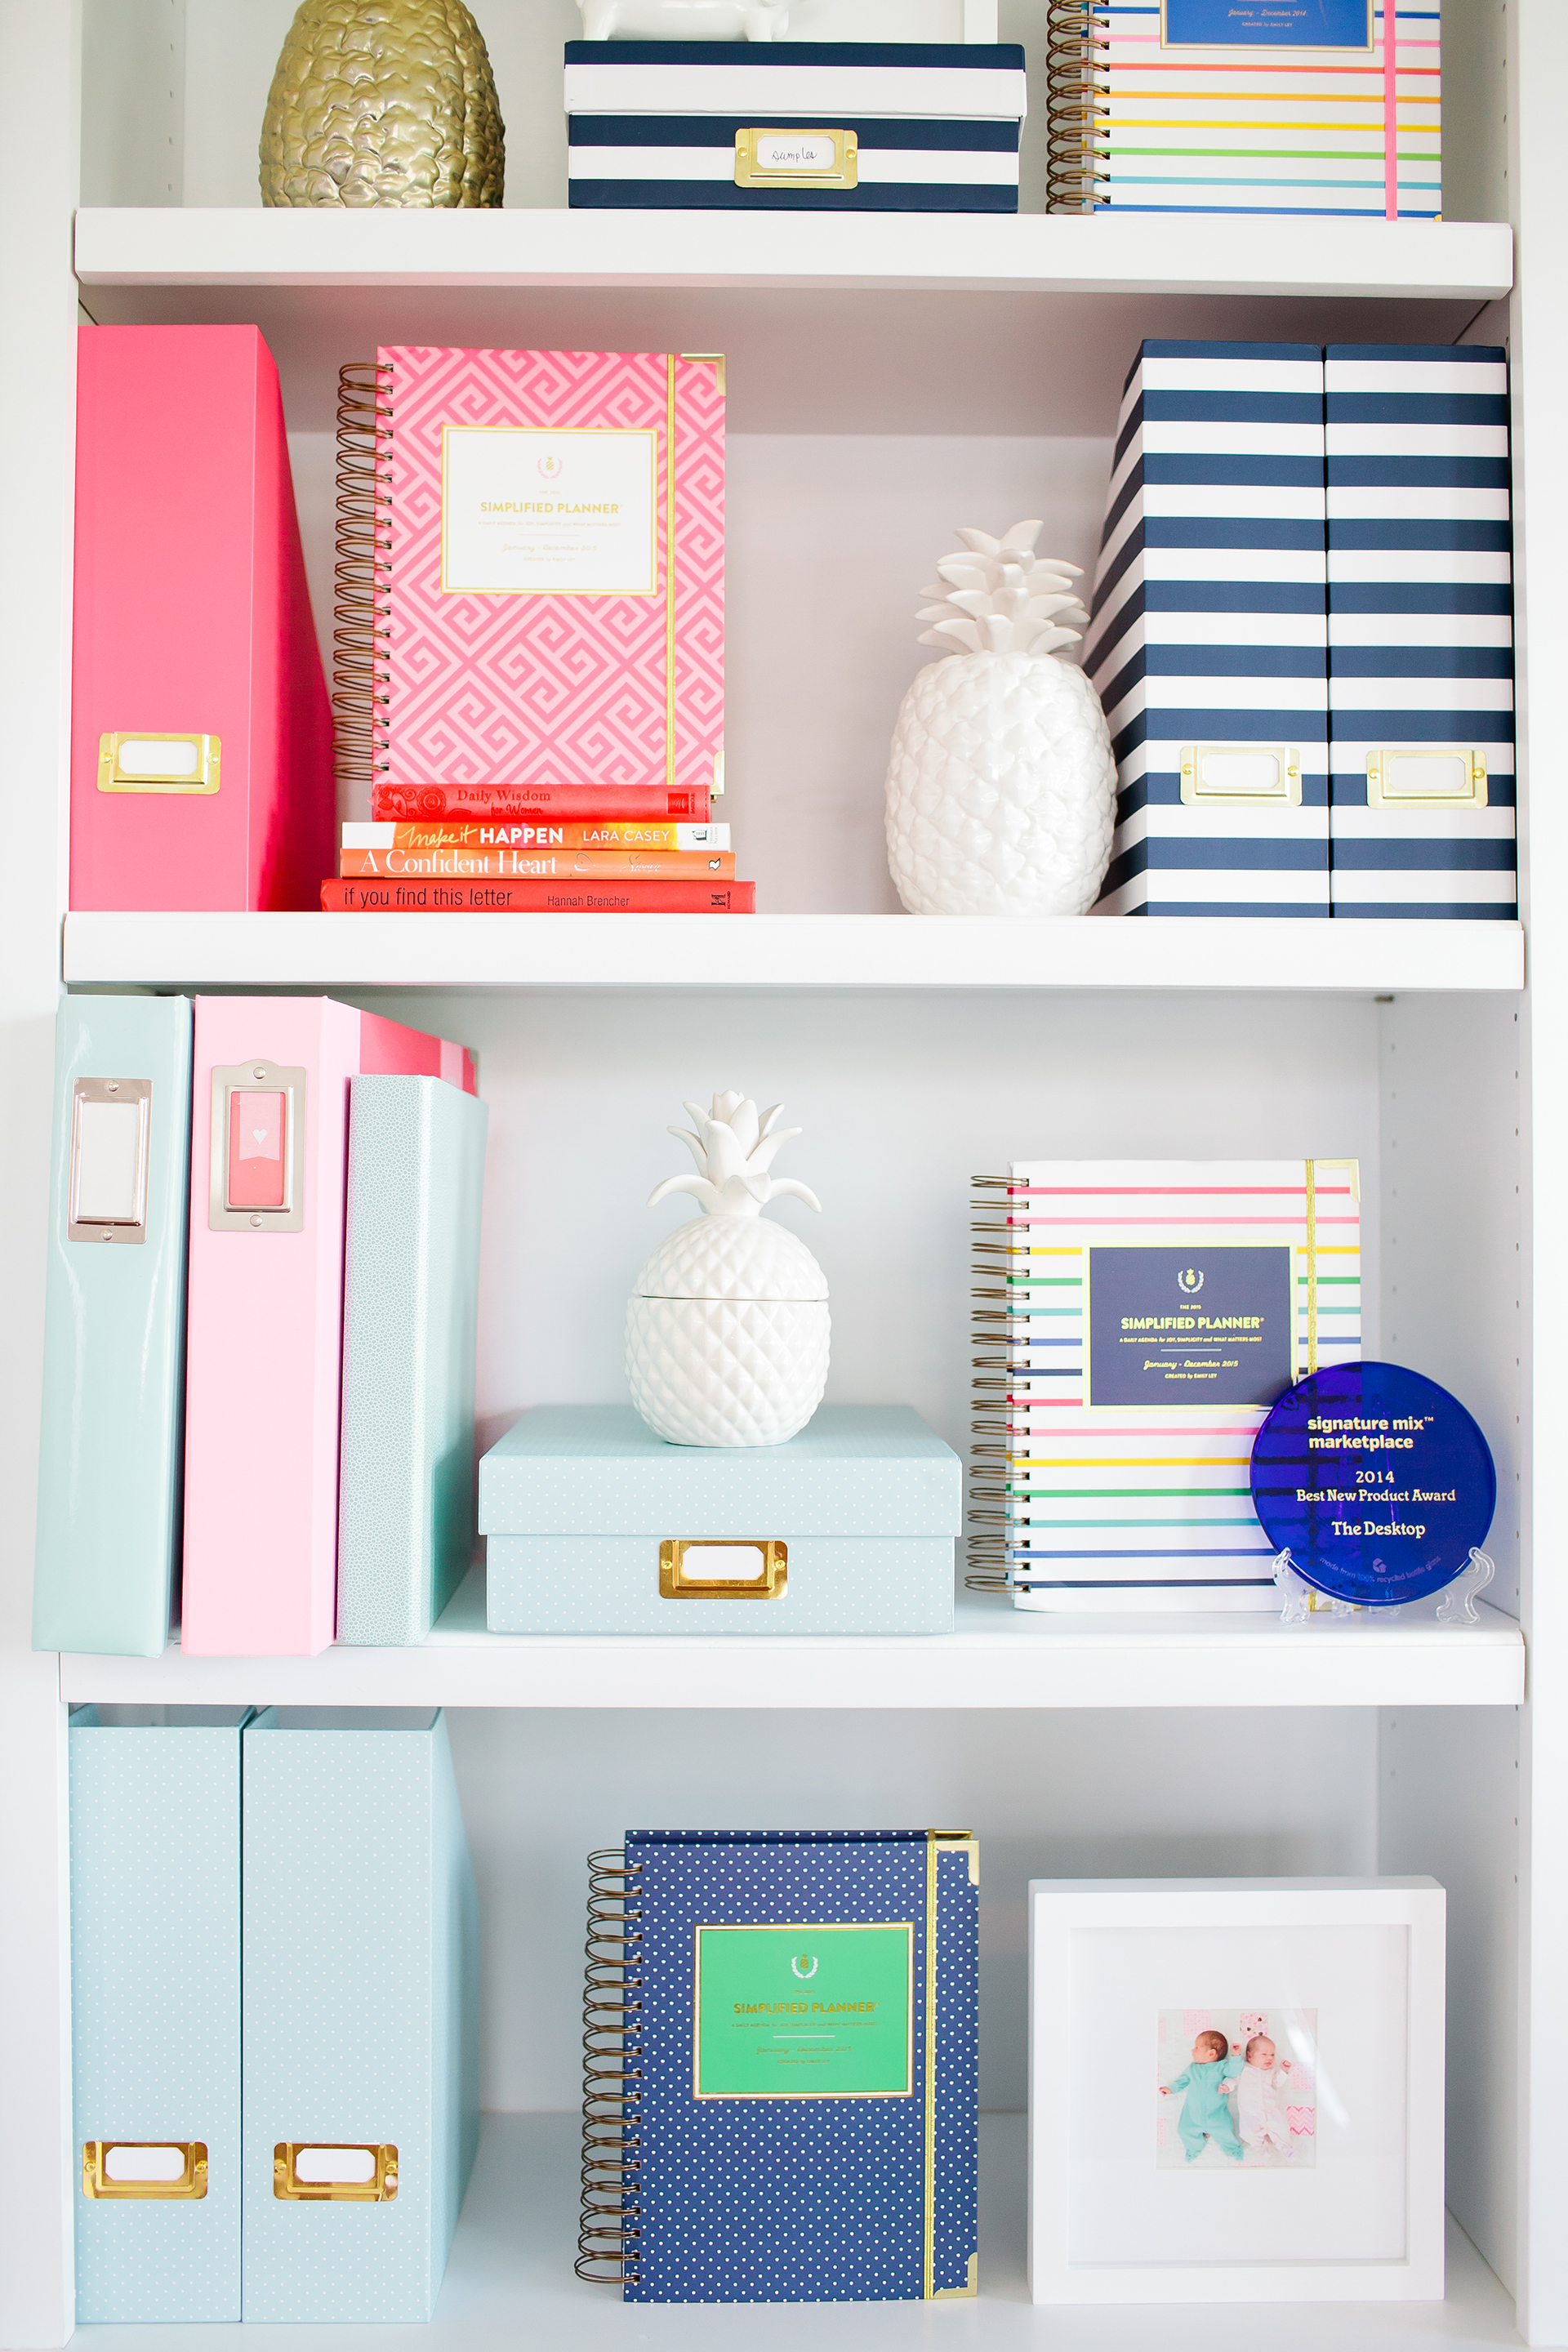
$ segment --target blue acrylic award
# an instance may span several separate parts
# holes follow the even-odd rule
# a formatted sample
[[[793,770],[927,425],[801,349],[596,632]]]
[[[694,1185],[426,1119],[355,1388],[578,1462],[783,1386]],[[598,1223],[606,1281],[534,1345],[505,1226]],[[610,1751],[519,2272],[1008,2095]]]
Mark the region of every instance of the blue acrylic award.
[[[1496,1507],[1496,1475],[1489,1446],[1474,1419],[1451,1393],[1424,1376],[1387,1362],[1341,1363],[1286,1390],[1258,1432],[1250,1459],[1253,1507],[1286,1570],[1340,1605],[1390,1607],[1436,1593],[1471,1569],[1476,1591],[1490,1578],[1491,1567],[1481,1549]]]

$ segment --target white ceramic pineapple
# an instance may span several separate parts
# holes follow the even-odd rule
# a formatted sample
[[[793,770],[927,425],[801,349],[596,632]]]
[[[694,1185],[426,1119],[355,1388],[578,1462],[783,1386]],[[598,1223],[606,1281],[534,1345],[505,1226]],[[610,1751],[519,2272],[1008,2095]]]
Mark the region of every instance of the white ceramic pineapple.
[[[1069,583],[1079,576],[1076,566],[1032,553],[1042,522],[1018,522],[1000,541],[971,528],[957,532],[968,552],[944,559],[919,618],[930,625],[918,639],[948,656],[921,669],[900,708],[888,772],[886,824],[890,870],[905,908],[915,914],[1055,916],[1082,914],[1097,898],[1111,852],[1116,779],[1108,731],[1098,697],[1080,667],[1053,657],[1058,648],[1075,642],[1088,617]]]
[[[779,1129],[780,1105],[759,1116],[754,1102],[733,1092],[715,1095],[710,1114],[686,1101],[696,1132],[670,1128],[692,1150],[698,1172],[668,1178],[649,1196],[649,1208],[678,1192],[695,1195],[703,1213],[669,1232],[640,1271],[626,1313],[626,1369],[633,1402],[652,1430],[673,1444],[756,1447],[784,1443],[807,1423],[824,1393],[830,1351],[826,1280],[808,1249],[790,1231],[762,1220],[761,1212],[773,1199],[790,1193],[819,1211],[821,1203],[805,1184],[767,1173],[779,1147],[802,1130]]]

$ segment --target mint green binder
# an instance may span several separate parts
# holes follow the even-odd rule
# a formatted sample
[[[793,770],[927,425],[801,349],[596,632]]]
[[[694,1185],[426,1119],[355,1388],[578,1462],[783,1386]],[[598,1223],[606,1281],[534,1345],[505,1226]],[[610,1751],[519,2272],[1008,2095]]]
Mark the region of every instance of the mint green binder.
[[[187,1196],[190,1145],[192,1007],[188,998],[84,996],[63,1001],[58,1022],[33,1629],[35,1649],[153,1656],[168,1642],[181,1517]]]
[[[352,1081],[346,1228],[340,1477],[337,1640],[351,1645],[408,1645],[423,1640],[467,1571],[474,1538],[474,1393],[480,1214],[488,1110],[482,1102],[436,1078],[367,1075]]]

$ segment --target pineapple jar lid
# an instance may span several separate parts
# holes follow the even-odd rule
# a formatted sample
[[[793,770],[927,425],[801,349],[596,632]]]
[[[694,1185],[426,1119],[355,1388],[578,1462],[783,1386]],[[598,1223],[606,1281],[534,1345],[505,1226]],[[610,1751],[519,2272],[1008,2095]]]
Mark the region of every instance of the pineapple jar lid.
[[[815,1192],[795,1179],[773,1177],[769,1171],[777,1151],[801,1130],[779,1127],[782,1105],[759,1114],[755,1102],[735,1091],[715,1093],[710,1112],[689,1099],[685,1103],[693,1129],[669,1129],[689,1148],[696,1171],[666,1179],[649,1196],[648,1207],[681,1192],[696,1198],[703,1213],[664,1237],[637,1277],[633,1297],[685,1300],[826,1304],[828,1296],[825,1276],[808,1248],[793,1233],[763,1221],[761,1213],[778,1196],[794,1196],[820,1210]]]
[[[663,1239],[642,1268],[636,1285],[637,1296],[667,1298],[825,1303],[828,1296],[826,1277],[809,1249],[789,1230],[759,1218],[708,1215],[679,1226]]]

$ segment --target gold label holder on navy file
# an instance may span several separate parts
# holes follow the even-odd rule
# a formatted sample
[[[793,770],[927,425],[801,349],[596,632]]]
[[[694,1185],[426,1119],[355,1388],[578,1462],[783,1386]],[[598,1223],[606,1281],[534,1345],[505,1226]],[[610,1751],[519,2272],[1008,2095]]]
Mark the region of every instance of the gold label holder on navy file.
[[[136,1244],[145,1242],[153,1086],[150,1079],[81,1077],[73,1082],[67,1208],[67,1238],[76,1243]]]
[[[206,2198],[208,2183],[208,2147],[201,2141],[140,2141],[105,2139],[85,2141],[82,2148],[82,2195],[93,2200],[198,2200]]]
[[[659,1545],[659,1595],[663,1600],[783,1600],[787,1589],[788,1545],[780,1539],[666,1538]],[[737,1570],[757,1561],[756,1573],[748,1576],[715,1577],[700,1574],[686,1566],[688,1555],[722,1552],[750,1556],[732,1562]]]
[[[1365,757],[1368,808],[1398,809],[1470,809],[1489,806],[1489,773],[1485,752],[1474,746],[1413,743],[1373,747]]]
[[[856,189],[858,184],[858,133],[847,129],[799,129],[760,126],[736,130],[733,182],[740,188],[820,188]]]
[[[398,2149],[395,2143],[282,2142],[274,2145],[273,2199],[282,2201],[391,2203],[398,2195]]]

